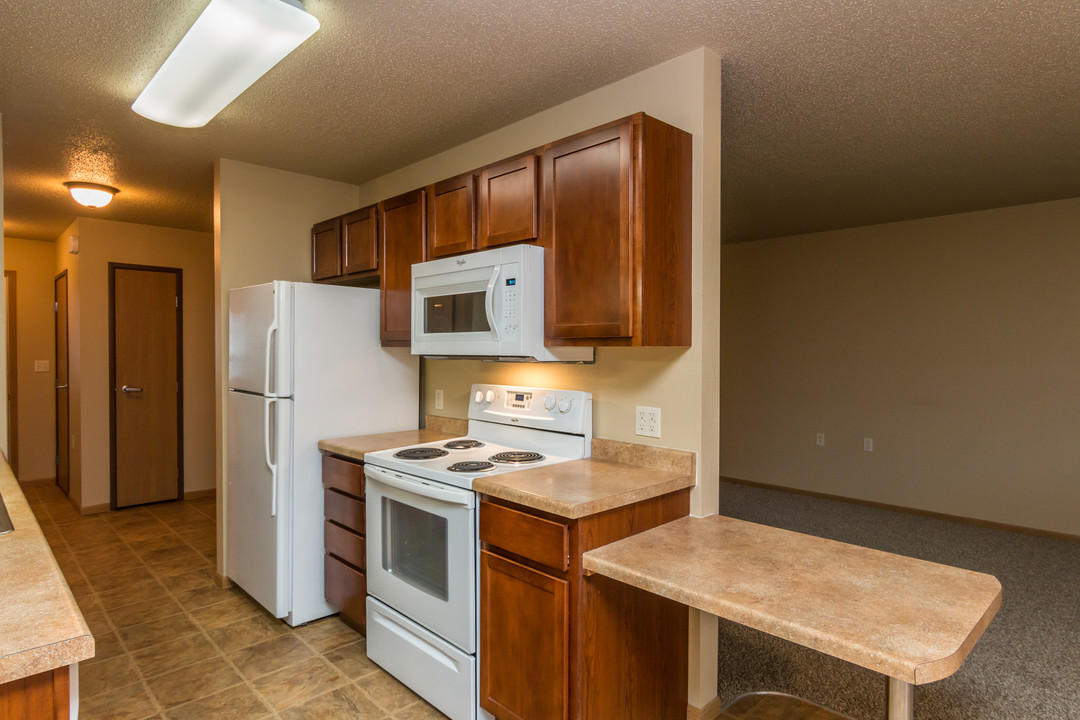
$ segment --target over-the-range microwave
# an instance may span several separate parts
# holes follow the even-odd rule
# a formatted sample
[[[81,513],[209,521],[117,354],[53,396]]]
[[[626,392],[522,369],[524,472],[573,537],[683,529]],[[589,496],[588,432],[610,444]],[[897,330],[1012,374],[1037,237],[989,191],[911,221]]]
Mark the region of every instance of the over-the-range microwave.
[[[592,362],[595,350],[590,347],[545,347],[544,342],[544,248],[532,245],[515,245],[415,264],[412,268],[412,321],[411,354],[440,357],[463,356],[508,360],[554,362]]]

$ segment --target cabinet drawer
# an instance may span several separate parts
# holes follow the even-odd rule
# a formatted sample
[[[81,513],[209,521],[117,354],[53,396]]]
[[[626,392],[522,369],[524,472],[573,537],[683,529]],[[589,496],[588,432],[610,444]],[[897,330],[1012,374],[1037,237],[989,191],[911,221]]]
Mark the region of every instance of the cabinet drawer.
[[[322,461],[322,479],[325,486],[362,499],[364,495],[364,473],[363,466],[359,464],[324,455]]]
[[[480,540],[494,546],[564,572],[568,570],[568,531],[567,526],[487,502],[480,501]]]
[[[365,632],[366,578],[364,574],[329,555],[324,555],[325,587],[325,597],[330,604],[338,608],[344,621],[359,632]]]
[[[334,555],[338,559],[343,560],[361,570],[365,569],[365,538],[332,522],[325,522],[325,551]]]
[[[332,489],[326,489],[325,494],[325,516],[327,520],[331,520],[348,529],[361,534],[365,532],[365,517],[364,502]]]

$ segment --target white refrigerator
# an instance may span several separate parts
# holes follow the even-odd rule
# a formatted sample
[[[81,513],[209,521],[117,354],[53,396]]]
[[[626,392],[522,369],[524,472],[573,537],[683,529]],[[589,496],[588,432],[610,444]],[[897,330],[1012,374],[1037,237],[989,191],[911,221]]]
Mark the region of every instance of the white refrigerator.
[[[405,348],[382,348],[379,337],[379,290],[277,281],[229,291],[229,387],[227,413],[225,522],[225,574],[275,616],[295,626],[336,612],[324,596],[324,520],[319,439],[412,429],[418,426],[418,360]]]

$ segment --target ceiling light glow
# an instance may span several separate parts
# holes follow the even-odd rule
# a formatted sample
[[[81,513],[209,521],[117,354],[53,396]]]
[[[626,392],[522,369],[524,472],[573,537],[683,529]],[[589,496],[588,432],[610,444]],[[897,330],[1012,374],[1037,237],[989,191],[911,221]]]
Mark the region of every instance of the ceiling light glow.
[[[304,10],[299,0],[212,0],[132,105],[135,112],[154,121],[185,128],[202,127],[245,90],[319,29],[319,21]]]
[[[102,184],[83,182],[64,182],[75,201],[85,206],[97,208],[106,206],[110,203],[114,195],[120,192],[116,188]]]

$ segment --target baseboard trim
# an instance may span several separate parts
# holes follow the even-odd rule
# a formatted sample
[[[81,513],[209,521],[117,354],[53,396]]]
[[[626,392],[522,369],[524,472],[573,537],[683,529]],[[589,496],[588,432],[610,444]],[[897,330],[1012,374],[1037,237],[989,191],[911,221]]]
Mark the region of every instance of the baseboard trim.
[[[862,506],[951,521],[993,529],[1019,533],[1080,544],[1080,535],[1076,535],[980,519],[877,502],[766,483],[725,476],[721,476],[719,480],[737,484],[853,504]]]
[[[219,588],[226,589],[234,585],[234,583],[227,577],[216,571],[215,570],[214,576],[215,582]]]
[[[716,720],[721,714],[723,704],[720,697],[715,697],[702,708],[697,708],[696,706],[687,704],[687,720]]]
[[[41,479],[25,480],[18,480],[20,486],[27,487],[37,487],[55,485],[55,478],[39,478]]]
[[[79,509],[80,514],[84,516],[92,515],[109,512],[110,510],[110,505],[106,503],[104,504],[85,506]]]
[[[216,489],[210,487],[210,489],[187,491],[184,494],[184,500],[192,500],[206,498],[216,498]]]

